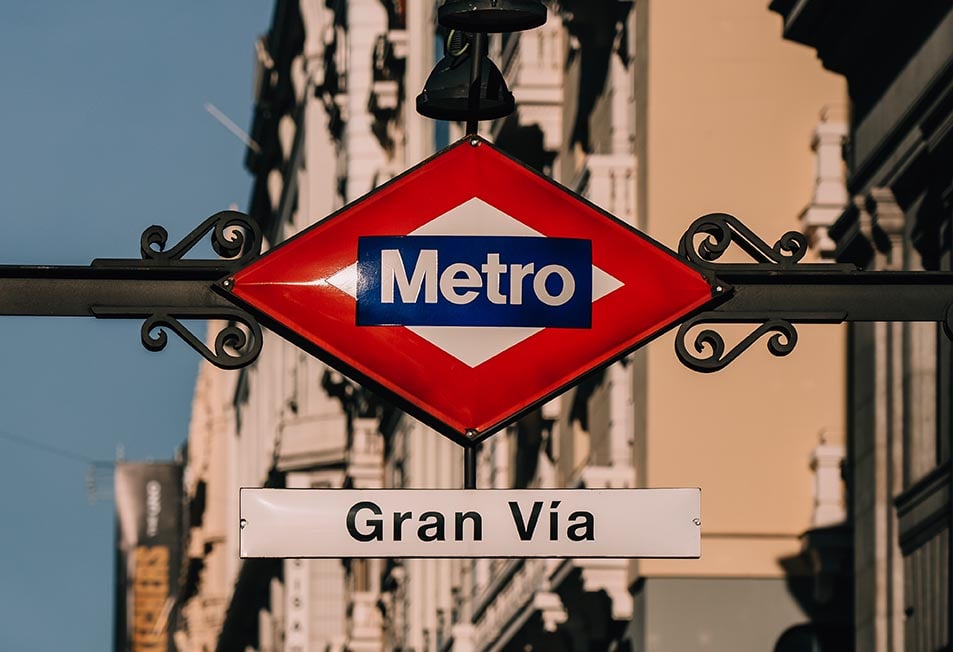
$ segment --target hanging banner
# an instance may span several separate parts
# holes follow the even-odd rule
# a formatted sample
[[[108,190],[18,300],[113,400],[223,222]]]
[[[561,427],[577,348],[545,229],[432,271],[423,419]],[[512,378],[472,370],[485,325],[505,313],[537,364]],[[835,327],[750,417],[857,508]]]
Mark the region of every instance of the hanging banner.
[[[172,636],[175,600],[180,566],[181,527],[182,518],[181,465],[174,463],[117,463],[115,471],[115,494],[117,514],[117,550],[115,650],[125,652],[174,652]]]
[[[370,557],[374,558],[497,557],[642,557],[696,558],[700,556],[700,489],[457,490],[241,489],[240,502],[240,549],[242,557]]]

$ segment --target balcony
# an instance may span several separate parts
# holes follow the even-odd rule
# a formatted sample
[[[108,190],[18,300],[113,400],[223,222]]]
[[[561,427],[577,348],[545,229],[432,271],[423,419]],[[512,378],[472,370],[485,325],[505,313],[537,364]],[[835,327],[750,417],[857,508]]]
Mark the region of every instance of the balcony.
[[[347,447],[346,434],[347,430],[346,417],[341,411],[285,419],[281,424],[279,433],[280,441],[277,453],[277,465],[280,470],[287,471],[342,465],[347,455]]]
[[[637,168],[634,154],[595,154],[589,156],[587,162],[587,178],[581,183],[584,187],[583,193],[588,199],[616,217],[633,226],[637,226],[636,211],[636,176]]]
[[[504,43],[500,59],[500,67],[517,102],[517,118],[520,126],[537,125],[543,133],[543,146],[549,151],[554,152],[559,150],[562,144],[564,91],[563,86],[563,70],[565,33],[559,20],[550,20],[540,28],[510,35]]]
[[[539,614],[544,631],[554,632],[568,617],[559,596],[549,590],[548,576],[555,562],[551,559],[511,559],[476,601],[473,618],[473,650],[500,650],[517,636],[534,615]]]
[[[403,77],[407,52],[407,35],[405,30],[391,30],[378,36],[373,49],[372,74],[372,82],[368,106],[370,111],[380,118],[393,117],[400,105],[400,82]]]

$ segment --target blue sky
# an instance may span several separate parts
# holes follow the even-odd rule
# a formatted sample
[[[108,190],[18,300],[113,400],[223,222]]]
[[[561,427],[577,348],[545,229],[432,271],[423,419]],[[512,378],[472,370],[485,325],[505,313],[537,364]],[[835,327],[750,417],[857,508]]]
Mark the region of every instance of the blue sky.
[[[243,145],[203,109],[209,101],[244,128],[250,123],[254,39],[268,27],[273,2],[262,0],[164,0],[160,2],[39,0],[0,3],[0,198],[0,264],[87,264],[95,257],[137,258],[141,231],[153,223],[167,227],[173,243],[211,214],[233,203],[245,209],[251,180],[242,167]],[[98,321],[91,318],[0,318],[0,651],[108,651],[112,644],[114,526],[112,501],[89,504],[86,485],[87,460],[113,460],[120,444],[127,459],[169,459],[186,437],[190,401],[199,357],[173,336],[165,353],[148,353],[139,342],[139,321]]]

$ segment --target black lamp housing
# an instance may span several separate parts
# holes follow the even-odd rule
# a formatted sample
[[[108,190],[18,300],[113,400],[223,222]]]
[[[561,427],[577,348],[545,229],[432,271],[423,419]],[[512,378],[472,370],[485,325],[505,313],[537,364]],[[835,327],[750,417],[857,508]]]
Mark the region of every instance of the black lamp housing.
[[[537,27],[546,22],[546,6],[539,0],[447,0],[438,10],[438,22],[444,27],[466,31],[488,33],[520,31]]]
[[[498,119],[515,111],[515,100],[508,88],[501,72],[493,62],[484,56],[480,65],[479,100],[477,107],[470,107],[470,87],[472,64],[472,46],[473,36],[454,30],[448,38],[445,57],[438,62],[428,78],[422,93],[416,97],[417,112],[426,117],[439,120],[464,121]]]

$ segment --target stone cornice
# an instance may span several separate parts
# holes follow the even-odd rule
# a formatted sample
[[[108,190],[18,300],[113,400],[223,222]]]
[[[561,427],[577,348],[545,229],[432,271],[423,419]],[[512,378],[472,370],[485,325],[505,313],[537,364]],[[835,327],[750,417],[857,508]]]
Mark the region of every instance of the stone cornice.
[[[899,542],[904,554],[908,555],[938,533],[941,529],[949,528],[951,500],[950,489],[950,464],[948,463],[936,468],[897,497],[895,501],[899,522]]]

